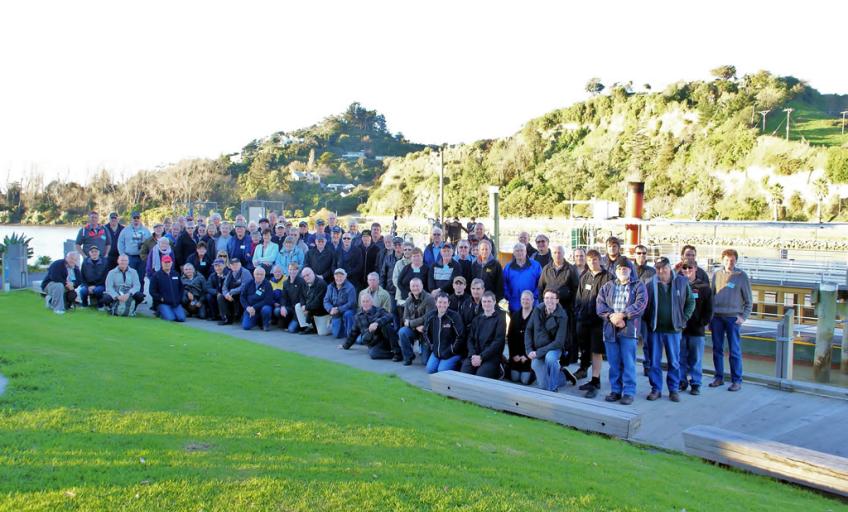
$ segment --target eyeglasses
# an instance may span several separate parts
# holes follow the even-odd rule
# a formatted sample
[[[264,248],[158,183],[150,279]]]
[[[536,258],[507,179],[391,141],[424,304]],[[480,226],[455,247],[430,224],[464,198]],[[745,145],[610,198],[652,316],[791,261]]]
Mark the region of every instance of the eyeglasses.
[[[639,255],[646,255],[647,253],[643,251],[638,251],[634,254]]]
[[[547,241],[543,239],[538,239],[537,238],[536,243],[539,244],[547,243]]]
[[[346,240],[352,240],[351,237],[344,237],[341,239]]]

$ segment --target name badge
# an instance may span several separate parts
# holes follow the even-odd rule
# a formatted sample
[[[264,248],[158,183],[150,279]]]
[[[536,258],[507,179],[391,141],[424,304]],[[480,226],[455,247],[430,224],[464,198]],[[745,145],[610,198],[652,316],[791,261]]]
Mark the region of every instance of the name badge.
[[[101,239],[104,240],[106,240],[106,236],[104,233],[102,236],[101,234]]]
[[[180,278],[177,276],[172,276],[171,279],[173,280],[177,280]]]
[[[444,323],[443,325],[442,323],[442,328],[445,329],[449,329],[451,326],[451,324],[449,323]]]
[[[583,287],[587,290],[591,290],[592,289],[592,285],[591,284],[587,284]]]
[[[263,293],[263,291],[261,289],[257,289],[256,294],[257,296],[261,296]]]
[[[735,283],[731,282],[728,282],[727,285],[728,288],[733,289],[735,288]]]
[[[245,248],[245,245],[241,245],[240,248],[242,250],[246,249]]]
[[[200,266],[206,266],[207,262],[205,260],[200,262]]]
[[[693,292],[693,295],[695,299],[698,299],[699,297],[699,292]]]

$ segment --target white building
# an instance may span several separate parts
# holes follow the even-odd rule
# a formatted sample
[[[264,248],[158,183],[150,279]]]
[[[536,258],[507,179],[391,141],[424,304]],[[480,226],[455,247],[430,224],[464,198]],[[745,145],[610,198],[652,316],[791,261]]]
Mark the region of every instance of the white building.
[[[296,182],[302,182],[320,184],[321,180],[320,176],[316,173],[310,172],[311,171],[301,172],[292,170],[290,173],[290,177],[291,181]]]

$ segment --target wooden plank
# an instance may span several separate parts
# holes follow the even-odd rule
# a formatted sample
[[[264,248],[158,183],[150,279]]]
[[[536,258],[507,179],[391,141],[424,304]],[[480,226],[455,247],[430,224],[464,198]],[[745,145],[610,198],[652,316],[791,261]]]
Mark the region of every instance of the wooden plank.
[[[757,473],[766,475],[848,497],[848,459],[830,454],[777,442],[705,425],[699,425],[686,430],[682,433],[686,453],[724,464],[742,468]]]
[[[507,411],[522,415],[551,421],[583,430],[601,433],[626,439],[632,436],[640,425],[641,415],[628,407],[556,393],[529,386],[524,386],[450,371],[431,374],[430,381],[432,390],[443,395],[475,403],[493,409]]]

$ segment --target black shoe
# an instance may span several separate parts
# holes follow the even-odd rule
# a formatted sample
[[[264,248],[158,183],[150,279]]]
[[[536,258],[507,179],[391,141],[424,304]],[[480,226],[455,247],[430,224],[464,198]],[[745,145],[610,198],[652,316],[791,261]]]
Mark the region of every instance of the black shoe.
[[[228,325],[228,321],[225,319],[224,319],[217,322],[217,325],[222,325],[220,326],[227,325]]]
[[[309,326],[302,328],[299,330],[299,334],[307,335],[316,334],[317,332],[314,327],[310,326]]]
[[[404,359],[403,364],[405,366],[411,366],[413,362],[413,359],[411,358],[407,359]]]
[[[583,368],[579,368],[577,372],[574,373],[574,376],[578,381],[587,377],[587,370]]]
[[[655,401],[661,397],[661,393],[659,391],[653,390],[652,390],[647,397],[647,400],[651,401]]]
[[[645,367],[644,366],[643,371],[644,376],[649,376],[649,367]]]
[[[614,402],[618,401],[622,398],[621,394],[613,392],[612,392],[605,397],[605,401],[610,402]]]
[[[688,382],[684,380],[685,381],[681,381],[679,385],[679,391],[685,391],[688,387]]]
[[[572,385],[576,385],[577,383],[577,379],[575,375],[570,372],[567,368],[562,368],[563,373],[565,377],[565,380]]]
[[[590,389],[588,389],[584,396],[584,397],[588,399],[592,399],[596,397],[598,392],[598,388],[593,385],[592,385]]]
[[[623,395],[619,403],[622,405],[630,405],[632,404],[634,400],[633,396],[629,395]]]
[[[680,400],[679,393],[677,392],[671,392],[669,395],[669,397],[670,401],[675,402],[679,402]]]
[[[709,384],[709,387],[716,388],[714,387],[719,387],[724,385],[723,379],[720,379],[718,378],[714,380]]]
[[[692,384],[694,385],[691,386],[690,393],[692,395],[699,395],[700,393],[700,386]]]
[[[400,354],[394,354],[392,358],[393,363],[394,362],[398,362],[403,361],[403,356]]]
[[[578,389],[582,391],[587,391],[596,387],[591,381],[589,381],[580,386],[579,387]]]

